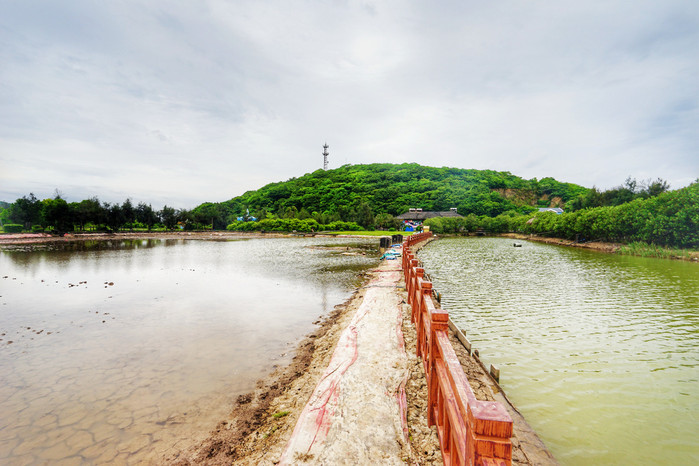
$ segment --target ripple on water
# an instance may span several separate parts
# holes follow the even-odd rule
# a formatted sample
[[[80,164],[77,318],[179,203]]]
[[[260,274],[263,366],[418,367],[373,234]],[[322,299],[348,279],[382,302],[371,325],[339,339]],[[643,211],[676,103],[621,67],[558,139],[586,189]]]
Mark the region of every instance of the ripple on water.
[[[501,384],[563,464],[656,464],[664,462],[690,463],[699,459],[699,444],[695,441],[696,422],[699,411],[699,296],[699,268],[694,264],[611,255],[528,242],[521,248],[513,248],[510,240],[499,238],[445,238],[431,244],[418,254],[441,296],[443,306],[466,333],[485,361],[501,366]],[[672,451],[659,445],[673,445]]]

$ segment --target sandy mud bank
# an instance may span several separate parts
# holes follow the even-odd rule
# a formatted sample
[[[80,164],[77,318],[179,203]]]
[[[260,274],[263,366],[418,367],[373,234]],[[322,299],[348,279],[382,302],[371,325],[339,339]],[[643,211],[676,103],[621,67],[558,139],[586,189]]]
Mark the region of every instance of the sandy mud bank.
[[[286,367],[279,368],[265,380],[259,381],[255,391],[239,397],[229,417],[219,423],[206,440],[188,449],[170,454],[163,461],[169,464],[182,465],[205,464],[209,465],[234,464],[252,465],[277,464],[282,456],[302,412],[328,365],[342,333],[364,301],[367,289],[361,286],[348,301],[338,307],[321,322],[318,329],[300,342],[292,363]],[[410,320],[410,309],[406,302],[407,295],[402,280],[396,289],[402,313],[402,328],[408,362],[408,377],[406,385],[408,444],[403,450],[403,460],[409,464],[432,465],[443,465],[436,429],[427,425],[427,387],[421,360],[415,355],[416,335],[414,327]],[[542,464],[557,464],[542,442],[515,408],[511,405],[498,386],[477,359],[472,358],[450,330],[450,338],[475,394],[479,399],[500,401],[506,406],[515,424],[513,443],[513,464],[523,465]],[[371,271],[367,276],[367,282],[373,278]]]

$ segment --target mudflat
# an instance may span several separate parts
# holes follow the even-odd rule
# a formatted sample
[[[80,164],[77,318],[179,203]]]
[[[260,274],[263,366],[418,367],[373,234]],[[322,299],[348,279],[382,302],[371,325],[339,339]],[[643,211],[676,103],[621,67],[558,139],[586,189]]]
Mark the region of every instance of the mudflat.
[[[389,424],[393,426],[384,444],[391,447],[376,447],[401,462],[430,465],[442,463],[436,429],[427,425],[427,387],[421,361],[415,354],[416,336],[402,279],[398,269],[400,261],[387,261],[366,275],[364,285],[357,289],[353,296],[322,319],[318,328],[299,342],[292,363],[278,369],[265,379],[258,381],[256,390],[238,397],[230,414],[218,422],[206,436],[200,432],[192,433],[192,438],[205,438],[182,450],[163,449],[159,463],[182,465],[199,464],[278,464],[289,445],[296,425],[313,394],[327,372],[342,336],[366,303],[367,293],[380,286],[390,291],[381,305],[394,309],[388,323],[396,340],[390,348],[374,348],[375,363],[379,364],[385,355],[388,359],[396,357],[388,366],[397,372],[391,377],[406,394],[401,406],[400,393],[391,392],[391,398],[397,400]],[[515,435],[513,439],[513,464],[556,464],[545,447],[477,360],[471,357],[452,332],[451,341],[477,398],[485,400],[497,400],[505,404],[515,423]],[[26,245],[64,241],[134,239],[177,239],[226,240],[243,238],[287,236],[282,234],[256,234],[232,232],[138,232],[110,234],[82,234],[59,237],[41,234],[0,235],[0,245]],[[371,374],[355,374],[352,401],[356,408],[355,419],[362,413],[361,400],[373,396]],[[293,462],[320,463],[319,457],[308,452],[306,457],[302,451],[293,452]],[[399,274],[397,279],[389,284],[381,280],[387,270]],[[323,461],[331,461],[329,448]],[[344,439],[348,445],[353,438]]]
[[[63,236],[53,235],[46,233],[8,233],[0,234],[0,245],[23,245],[78,241],[130,239],[134,240],[145,239],[188,239],[211,240],[221,240],[260,237],[279,237],[287,235],[279,233],[250,233],[221,231],[197,232],[175,231],[140,231],[138,232],[127,232],[107,233],[103,232],[67,233]]]
[[[358,464],[354,456],[333,457],[328,455],[347,450],[352,441],[362,445],[363,432],[358,432],[355,438],[350,437],[352,429],[371,421],[370,417],[351,426],[344,425],[334,430],[332,424],[322,433],[324,446],[318,447],[306,438],[298,441],[298,430],[303,431],[314,424],[303,418],[313,409],[314,397],[324,392],[323,380],[339,366],[332,361],[338,345],[343,345],[343,334],[357,322],[357,316],[366,306],[367,292],[377,286],[387,286],[396,300],[386,304],[398,307],[395,324],[400,330],[400,338],[405,343],[383,348],[382,355],[388,359],[396,358],[392,363],[398,374],[404,374],[405,406],[399,408],[399,394],[390,392],[391,396],[396,395],[396,407],[381,439],[371,439],[368,443],[390,445],[383,449],[383,463],[404,462],[410,464],[433,465],[443,464],[436,429],[427,425],[427,386],[421,360],[416,355],[416,336],[402,278],[393,285],[382,282],[379,276],[392,266],[384,265],[367,274],[365,286],[360,287],[348,301],[338,306],[321,323],[319,328],[300,342],[291,365],[277,370],[266,379],[260,381],[255,391],[239,397],[229,417],[219,423],[206,440],[186,450],[173,453],[164,458],[165,463],[179,465],[208,464],[270,465],[279,463],[340,464],[352,457],[352,464]],[[536,434],[512,405],[478,360],[469,354],[450,330],[450,338],[477,399],[499,401],[505,405],[514,421],[513,465],[558,464]],[[356,375],[352,379],[354,392],[347,402],[357,404],[354,414],[345,408],[349,424],[357,420],[361,412],[361,400],[372,400],[376,397],[371,384],[382,387],[385,382],[382,371],[361,375],[366,379],[358,384]],[[394,373],[393,386],[400,377]],[[401,412],[405,413],[405,419],[400,420]],[[365,461],[377,459],[366,456]],[[386,351],[396,352],[387,356]]]

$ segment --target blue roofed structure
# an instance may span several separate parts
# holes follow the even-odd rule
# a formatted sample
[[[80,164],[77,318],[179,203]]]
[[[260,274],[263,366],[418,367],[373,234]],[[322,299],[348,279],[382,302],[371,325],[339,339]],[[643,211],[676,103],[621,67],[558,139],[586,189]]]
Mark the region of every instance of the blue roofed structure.
[[[562,208],[552,208],[548,207],[550,208],[539,208],[538,212],[553,212],[557,214],[561,214],[565,212],[564,211]]]

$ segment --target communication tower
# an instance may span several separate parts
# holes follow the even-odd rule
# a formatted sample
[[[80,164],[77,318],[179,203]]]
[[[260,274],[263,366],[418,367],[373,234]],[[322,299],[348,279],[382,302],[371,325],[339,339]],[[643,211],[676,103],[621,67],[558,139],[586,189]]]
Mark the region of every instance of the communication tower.
[[[323,154],[323,160],[324,160],[323,164],[323,168],[326,172],[328,168],[328,159],[329,151],[328,153],[329,144],[328,146],[326,142],[323,146],[324,149]]]

